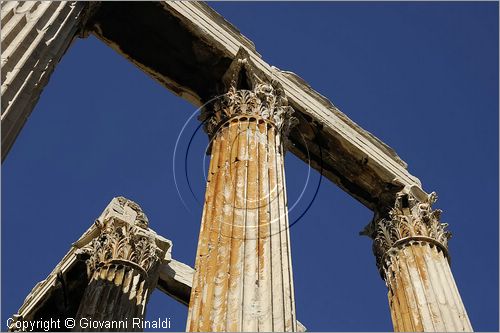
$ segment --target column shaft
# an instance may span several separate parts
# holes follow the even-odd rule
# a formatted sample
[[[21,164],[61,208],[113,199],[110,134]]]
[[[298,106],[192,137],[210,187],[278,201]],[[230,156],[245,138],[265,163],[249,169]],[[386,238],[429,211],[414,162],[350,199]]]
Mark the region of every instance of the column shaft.
[[[151,290],[148,290],[147,277],[143,272],[123,263],[111,263],[99,268],[95,271],[89,284],[86,289],[82,298],[81,305],[76,316],[78,324],[81,318],[86,318],[103,323],[107,321],[111,321],[116,322],[123,321],[127,323],[127,327],[106,328],[108,327],[78,327],[78,331],[143,331],[139,326],[133,326],[133,319],[143,319],[145,314],[145,305]]]
[[[209,171],[204,209],[188,323],[188,331],[288,331],[296,329],[290,261],[286,197],[284,183],[282,146],[274,125],[259,117],[238,117],[225,124],[213,141],[212,155]]]
[[[391,268],[394,272],[388,276],[387,281],[389,290],[388,295],[395,331],[473,331],[467,315],[447,260],[442,250],[425,242],[417,241],[399,250],[398,254],[391,258],[392,262]]]
[[[228,92],[217,102],[206,126],[211,137],[211,158],[208,174],[204,209],[202,218],[187,325],[187,331],[293,331],[297,330],[291,263],[284,167],[284,148],[283,139],[285,124],[292,111],[286,104],[286,100],[279,86],[265,83],[255,78],[250,61],[238,57],[230,68]],[[238,88],[241,83],[245,88]]]

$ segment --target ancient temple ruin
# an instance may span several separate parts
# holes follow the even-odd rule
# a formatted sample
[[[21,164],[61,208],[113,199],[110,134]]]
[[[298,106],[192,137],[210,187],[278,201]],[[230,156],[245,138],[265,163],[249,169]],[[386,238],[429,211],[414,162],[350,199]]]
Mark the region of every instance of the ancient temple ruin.
[[[285,150],[308,161],[328,179],[373,211],[374,217],[362,233],[372,238],[376,265],[387,286],[390,310],[395,331],[473,331],[450,268],[447,225],[440,221],[440,210],[433,208],[437,194],[425,192],[419,179],[408,172],[406,164],[386,144],[362,129],[294,73],[279,70],[264,61],[251,41],[203,2],[86,2],[1,2],[2,156],[4,160],[39,98],[55,67],[74,39],[94,35],[171,91],[197,106],[204,106],[200,119],[210,140],[210,164],[195,269],[172,259],[172,242],[154,232],[145,214],[137,203],[122,197],[114,198],[95,222],[70,249],[50,275],[33,289],[16,315],[10,329],[16,331],[18,323],[44,317],[61,318],[83,318],[88,316],[104,320],[143,317],[151,291],[156,288],[188,306],[187,331],[305,331],[295,311],[295,303],[284,164]]]

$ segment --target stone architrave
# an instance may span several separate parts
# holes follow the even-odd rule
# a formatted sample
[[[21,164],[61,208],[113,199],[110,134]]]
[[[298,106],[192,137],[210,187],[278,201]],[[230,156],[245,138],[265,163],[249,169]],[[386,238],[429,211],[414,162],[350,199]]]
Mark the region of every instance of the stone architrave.
[[[292,273],[284,167],[284,143],[289,128],[295,120],[291,115],[293,111],[288,105],[281,86],[276,82],[269,82],[259,77],[245,51],[241,51],[226,73],[223,79],[227,91],[210,106],[204,109],[201,119],[205,121],[205,128],[210,137],[211,153],[204,208],[195,266],[195,271],[187,321],[187,331],[297,331]]]
[[[448,250],[448,241],[452,234],[446,230],[448,224],[440,222],[441,210],[433,210],[432,206],[438,198],[434,192],[427,196],[417,195],[409,190],[407,194],[403,192],[398,195],[394,207],[381,218],[375,218],[373,223],[364,233],[370,235],[374,240],[373,247],[378,269],[388,288],[388,297],[394,329],[396,331],[454,332],[461,331],[472,331],[472,327],[468,317],[450,268]]]
[[[148,219],[136,203],[122,197],[114,199],[96,222],[99,234],[87,245],[79,250],[78,256],[86,259],[89,279],[89,283],[85,290],[77,314],[75,331],[142,331],[142,326],[133,324],[140,322],[144,317],[146,304],[151,293],[156,287],[158,279],[160,265],[164,262],[171,243],[156,237],[156,233],[148,228]],[[87,327],[79,326],[83,317],[86,324],[88,320],[97,321],[102,323],[121,322],[123,326],[113,327]]]

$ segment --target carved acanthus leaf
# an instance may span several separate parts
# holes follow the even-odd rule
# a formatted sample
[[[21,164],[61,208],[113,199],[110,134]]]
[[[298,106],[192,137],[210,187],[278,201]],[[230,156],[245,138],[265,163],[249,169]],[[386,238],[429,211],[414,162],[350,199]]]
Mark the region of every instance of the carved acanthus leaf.
[[[395,249],[399,246],[403,246],[409,242],[414,241],[422,241],[429,242],[447,252],[447,246],[451,233],[447,231],[448,223],[440,223],[441,210],[433,210],[431,205],[437,201],[437,195],[433,192],[429,196],[425,202],[418,201],[415,197],[410,194],[401,194],[397,197],[394,208],[390,210],[388,216],[375,221],[372,229],[373,249],[377,262],[377,266],[381,272],[385,269],[385,264],[391,261],[387,258],[388,254],[395,253]]]
[[[115,215],[109,215],[103,220],[97,220],[96,223],[100,231],[99,235],[88,244],[79,250],[79,255],[87,255],[87,264],[89,275],[100,267],[114,261],[118,261],[124,263],[128,263],[141,269],[146,273],[157,263],[163,258],[164,251],[157,246],[155,236],[148,228],[148,221],[146,216],[135,202],[129,200],[124,198],[118,198],[118,201],[121,206],[130,208],[137,213],[134,222],[132,223],[119,218]]]

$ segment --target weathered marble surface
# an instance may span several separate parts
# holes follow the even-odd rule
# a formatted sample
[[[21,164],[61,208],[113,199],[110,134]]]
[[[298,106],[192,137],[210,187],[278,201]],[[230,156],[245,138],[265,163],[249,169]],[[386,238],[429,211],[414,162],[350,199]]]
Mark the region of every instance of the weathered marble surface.
[[[24,320],[31,321],[42,318],[64,319],[76,317],[79,306],[89,281],[87,266],[81,259],[83,249],[100,235],[98,224],[108,218],[115,217],[131,223],[136,219],[136,213],[130,209],[120,209],[119,205],[114,204],[115,198],[110,203],[97,220],[71,247],[47,278],[37,284],[27,296],[17,313],[11,316],[17,320]],[[163,263],[159,266],[158,279],[156,288],[185,305],[189,303],[194,273],[194,268],[172,259],[172,242],[155,233],[156,242],[165,248]],[[305,331],[305,327],[297,321],[297,331]],[[154,230],[150,230],[154,235]]]
[[[67,1],[60,2],[40,1],[2,1],[0,5],[1,19],[1,98],[2,156],[2,162],[8,153],[21,129],[32,111],[57,64],[79,32],[83,32],[82,28],[91,12],[95,9],[95,4],[89,2]]]
[[[138,204],[123,197],[113,199],[95,223],[97,227],[95,237],[85,244],[81,240],[77,255],[86,262],[89,281],[84,293],[75,319],[77,324],[73,331],[108,331],[108,327],[88,327],[80,325],[82,318],[91,318],[97,321],[128,321],[128,327],[134,330],[140,328],[133,325],[133,319],[144,319],[147,304],[152,291],[156,288],[160,265],[170,257],[169,253],[171,242],[157,237],[156,233],[150,229],[148,219]],[[117,331],[122,327],[116,327]]]
[[[187,331],[241,332],[268,331],[297,331],[289,233],[288,212],[284,169],[285,139],[295,119],[280,84],[258,76],[247,52],[241,50],[225,75],[225,94],[203,110],[202,117],[205,121],[205,128],[212,139],[211,158],[208,173],[204,207],[195,266],[196,270],[188,313]]]
[[[395,331],[456,332],[467,332],[473,330],[449,265],[448,241],[452,234],[447,230],[447,224],[440,221],[441,211],[432,209],[432,204],[438,199],[434,192],[425,200],[419,200],[410,193],[400,193],[393,208],[373,221],[371,225],[364,232],[374,239],[373,248],[379,270],[388,288],[388,296],[392,319]]]

